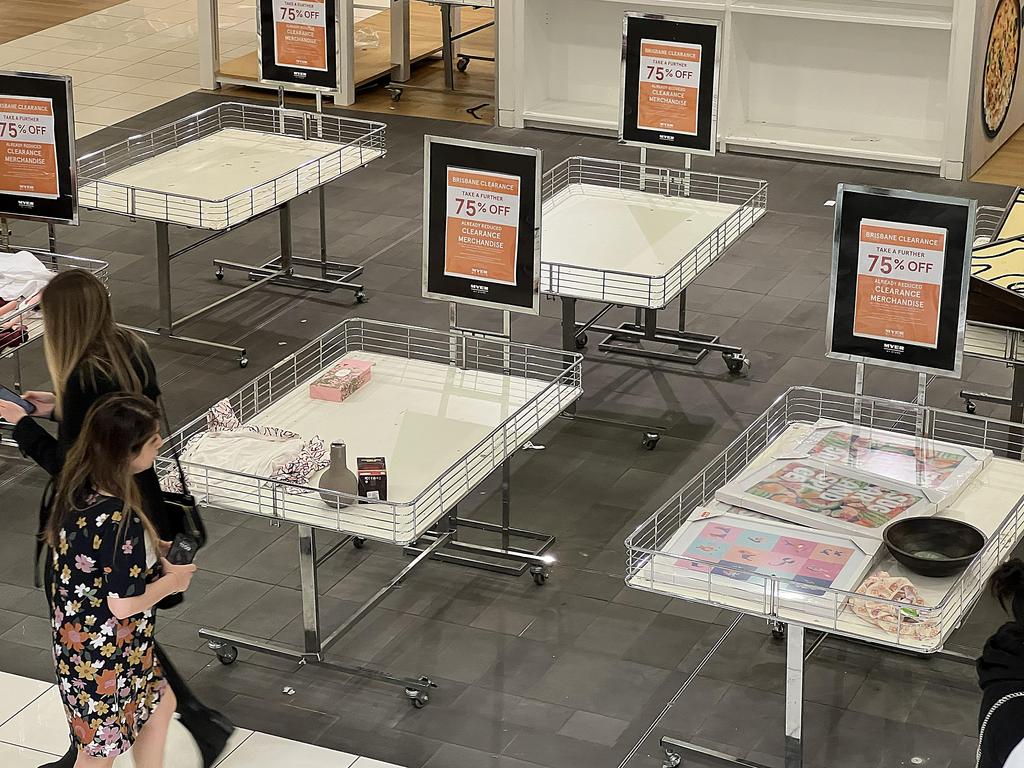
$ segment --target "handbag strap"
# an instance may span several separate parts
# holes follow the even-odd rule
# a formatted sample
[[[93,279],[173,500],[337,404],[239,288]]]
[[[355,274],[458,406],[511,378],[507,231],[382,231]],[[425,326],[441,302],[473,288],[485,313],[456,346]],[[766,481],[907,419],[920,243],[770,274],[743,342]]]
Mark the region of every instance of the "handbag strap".
[[[177,448],[172,443],[171,452],[177,469],[180,482],[183,493],[188,494],[189,492],[186,478]],[[172,433],[167,414],[162,397],[158,397],[157,403],[161,414],[163,424],[169,439]]]

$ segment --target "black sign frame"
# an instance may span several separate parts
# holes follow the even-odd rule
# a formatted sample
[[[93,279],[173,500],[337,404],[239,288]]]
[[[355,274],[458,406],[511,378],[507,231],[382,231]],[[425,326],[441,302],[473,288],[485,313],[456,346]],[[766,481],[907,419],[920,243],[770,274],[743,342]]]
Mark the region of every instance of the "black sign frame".
[[[975,200],[864,186],[840,184],[837,188],[828,315],[826,333],[827,357],[941,376],[957,378],[961,375],[971,261],[977,204]],[[947,229],[937,344],[936,349],[853,335],[860,241],[860,225],[863,218]]]
[[[424,141],[424,212],[422,295],[428,298],[524,314],[540,315],[540,250],[542,203],[542,152],[537,149],[476,142],[427,135]],[[448,172],[449,167],[520,177],[520,202],[515,285],[505,285],[445,274],[446,250]]]
[[[13,96],[50,99],[53,105],[56,158],[59,198],[51,199],[0,192],[0,214],[9,218],[75,225],[79,224],[74,108],[71,76],[7,71],[0,71],[0,96]]]
[[[260,82],[296,90],[331,92],[339,90],[340,64],[338,50],[338,29],[337,0],[325,0],[324,9],[326,20],[327,71],[277,65],[276,60],[276,30],[273,6],[274,0],[259,0],[257,12],[257,44],[258,78]]]
[[[630,145],[701,155],[715,156],[717,148],[718,100],[721,64],[721,21],[697,19],[631,12],[624,14],[622,41],[622,77],[620,92],[618,137],[620,143]],[[638,126],[639,112],[638,104],[641,57],[641,43],[643,39],[702,45],[702,61],[698,107],[697,132],[696,136],[646,129]],[[704,66],[705,56],[709,50],[707,60],[713,62],[713,67]]]

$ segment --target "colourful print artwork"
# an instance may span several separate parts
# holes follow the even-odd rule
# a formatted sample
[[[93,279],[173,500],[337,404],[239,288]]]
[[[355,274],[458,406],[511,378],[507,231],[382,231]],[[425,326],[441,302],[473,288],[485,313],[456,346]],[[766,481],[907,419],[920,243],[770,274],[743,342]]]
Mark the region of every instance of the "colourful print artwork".
[[[880,430],[844,426],[819,429],[800,446],[800,454],[827,464],[843,466],[923,488],[945,492],[954,492],[982,468],[990,451],[975,451],[976,456],[961,447],[932,440],[921,440]]]
[[[762,585],[766,576],[776,577],[804,587],[809,594],[820,595],[834,584],[855,557],[860,555],[860,550],[851,545],[843,545],[774,532],[772,526],[736,525],[714,520],[694,522],[700,528],[675,565],[687,570]]]

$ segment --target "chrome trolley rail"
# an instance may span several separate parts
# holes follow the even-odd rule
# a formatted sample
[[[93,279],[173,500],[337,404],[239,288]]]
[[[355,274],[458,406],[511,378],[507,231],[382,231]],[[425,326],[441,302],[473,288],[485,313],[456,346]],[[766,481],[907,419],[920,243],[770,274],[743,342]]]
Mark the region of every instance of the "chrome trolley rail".
[[[233,408],[244,424],[349,352],[366,352],[543,382],[542,388],[413,499],[405,501],[381,501],[184,462],[195,494],[203,503],[203,488],[216,488],[216,496],[229,502],[209,506],[298,525],[304,647],[301,651],[272,641],[204,628],[200,632],[223,664],[235,662],[239,648],[263,652],[305,664],[320,664],[342,672],[402,686],[414,707],[425,706],[433,683],[427,678],[401,678],[373,668],[328,661],[325,653],[350,631],[429,557],[519,576],[528,569],[539,586],[546,582],[553,560],[547,553],[556,540],[552,536],[511,526],[510,469],[512,456],[546,425],[580,396],[582,357],[517,343],[361,319],[348,319],[228,397]],[[317,568],[348,542],[361,549],[368,539],[402,547],[415,558],[329,635],[321,629]],[[502,521],[493,523],[458,517],[458,504],[483,480],[500,468],[502,472]],[[158,474],[175,473],[171,449],[181,450],[192,437],[206,430],[205,413],[171,436],[157,466]],[[459,539],[460,529],[473,529],[498,536],[499,546],[486,546]],[[325,553],[317,552],[316,530],[339,532],[345,537]],[[338,499],[334,507],[320,501],[325,493]]]
[[[386,154],[385,124],[277,107],[226,102],[107,148],[84,156],[78,160],[79,198],[83,207],[155,222],[160,324],[156,329],[138,328],[133,330],[236,353],[241,367],[248,365],[245,348],[176,334],[176,328],[266,283],[316,291],[352,290],[358,303],[366,300],[363,284],[352,282],[362,274],[362,267],[328,260],[327,252],[324,185]],[[291,169],[277,177],[220,200],[155,190],[112,181],[110,177],[145,161],[228,129],[334,144],[338,150]],[[243,225],[277,210],[279,218],[281,256],[259,266],[214,259],[217,280],[222,280],[226,269],[246,272],[252,283],[182,318],[173,317],[170,262]],[[291,203],[297,196],[317,190],[320,206],[320,258],[297,257],[293,254]],[[200,241],[172,252],[169,231],[171,224],[214,232]],[[316,274],[299,274],[298,267],[311,268]]]
[[[0,317],[0,326],[14,321],[25,326],[29,338],[19,346],[0,350],[0,360],[13,358],[15,366],[14,390],[21,391],[23,374],[22,370],[21,353],[24,348],[41,339],[44,334],[44,322],[38,308],[32,309],[27,308]],[[108,281],[109,264],[104,261],[84,257],[61,255],[45,250],[33,248],[17,248],[13,250],[28,250],[45,266],[52,272],[57,273],[73,269],[80,269],[92,273],[106,285]],[[14,445],[7,437],[2,436],[0,443]],[[9,425],[2,424],[5,431]]]
[[[877,398],[799,387],[788,390],[703,470],[625,540],[627,586],[737,612],[737,617],[666,707],[644,737],[651,735],[667,712],[745,615],[767,619],[777,639],[787,638],[787,656],[785,739],[785,767],[798,768],[802,765],[802,724],[804,661],[831,635],[910,653],[940,655],[962,661],[965,657],[943,651],[943,642],[966,620],[984,589],[987,578],[1011,554],[1024,535],[1024,497],[1018,500],[983,548],[938,604],[916,608],[923,620],[935,622],[942,630],[930,645],[910,641],[900,633],[883,640],[868,624],[851,621],[846,608],[852,593],[829,588],[809,612],[804,592],[784,578],[764,577],[764,587],[738,607],[735,595],[708,577],[705,584],[689,576],[686,591],[668,589],[655,575],[673,570],[680,555],[668,553],[666,547],[696,507],[712,502],[718,489],[735,478],[791,425],[830,419],[992,450],[996,456],[1020,461],[1024,447],[1024,428],[1017,424]],[[660,742],[666,753],[664,768],[681,766],[684,753],[728,765],[758,768],[755,763],[664,735]],[[899,611],[905,604],[856,594],[858,600]],[[805,647],[805,630],[817,633],[810,645]]]

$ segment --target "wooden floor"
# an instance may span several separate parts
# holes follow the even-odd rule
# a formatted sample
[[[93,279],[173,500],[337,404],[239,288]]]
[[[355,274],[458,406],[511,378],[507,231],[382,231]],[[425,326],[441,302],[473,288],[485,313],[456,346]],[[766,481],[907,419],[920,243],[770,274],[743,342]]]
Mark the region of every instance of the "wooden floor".
[[[1010,138],[990,160],[972,177],[971,181],[999,184],[1010,186],[1024,186],[1024,128],[1020,128],[1014,136]]]
[[[125,2],[125,0],[0,0],[0,44],[12,41],[27,35],[46,30],[54,26]]]
[[[398,102],[392,101],[391,93],[382,87],[372,87],[373,83],[381,79],[390,69],[390,26],[389,13],[383,12],[358,23],[356,27],[377,33],[379,43],[376,47],[355,51],[356,84],[367,86],[358,95],[356,103],[350,109],[380,114],[399,114],[494,125],[495,68],[493,62],[472,60],[465,73],[455,72],[456,92],[445,92],[443,66],[439,60],[427,55],[441,46],[440,12],[437,7],[423,3],[411,3],[410,46],[413,60],[420,59]],[[461,43],[461,50],[468,55],[494,57],[494,27],[467,36]],[[256,53],[244,56],[221,64],[221,73],[241,79],[257,80]],[[493,19],[493,11],[465,9],[462,14],[463,29],[470,29]],[[466,95],[466,90],[476,95]],[[253,89],[245,89],[251,95]]]

